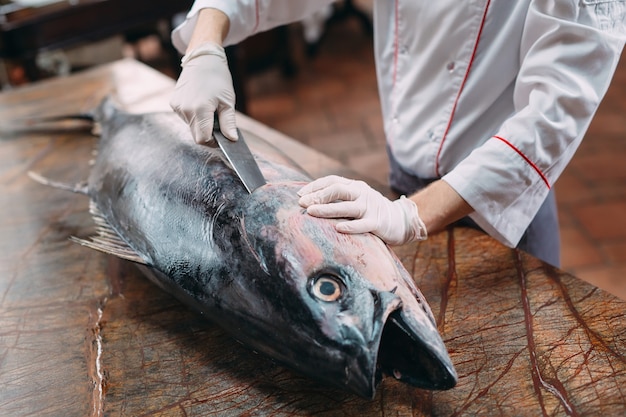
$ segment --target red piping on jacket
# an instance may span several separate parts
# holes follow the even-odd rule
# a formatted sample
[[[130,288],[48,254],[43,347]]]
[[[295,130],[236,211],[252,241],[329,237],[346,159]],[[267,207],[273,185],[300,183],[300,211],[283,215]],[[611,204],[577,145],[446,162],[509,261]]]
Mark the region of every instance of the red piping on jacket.
[[[399,0],[395,0],[395,11],[394,18],[395,22],[394,35],[394,43],[393,66],[393,75],[392,81],[393,79],[392,87],[395,89],[397,77],[397,69],[398,57],[399,49],[398,51],[399,37],[399,27],[398,29],[399,21]]]
[[[547,178],[535,163],[532,162],[524,153],[511,143],[507,140],[499,136],[492,136],[497,139],[498,139],[513,149],[517,153],[534,169],[544,182],[549,189],[551,189],[551,186]]]
[[[486,4],[482,19],[472,54],[463,80],[454,103],[451,114],[440,144],[436,157],[435,166],[435,170],[438,176],[441,176],[440,172],[439,161],[442,149],[452,123],[458,103],[459,99],[467,80],[473,63],[475,58],[480,38],[482,34],[491,0],[488,0]]]
[[[260,11],[259,0],[255,0],[255,10],[256,14],[255,19],[256,17],[255,25],[253,29],[253,33],[256,33],[257,30],[259,25],[260,15]]]

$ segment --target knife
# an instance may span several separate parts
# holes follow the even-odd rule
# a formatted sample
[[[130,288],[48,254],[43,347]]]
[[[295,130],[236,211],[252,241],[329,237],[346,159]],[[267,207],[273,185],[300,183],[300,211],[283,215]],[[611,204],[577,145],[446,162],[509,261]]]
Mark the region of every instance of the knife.
[[[218,118],[214,116],[213,135],[220,148],[230,163],[249,193],[267,183],[245,141],[241,131],[237,128],[238,137],[238,141],[232,141],[225,137],[220,130]]]

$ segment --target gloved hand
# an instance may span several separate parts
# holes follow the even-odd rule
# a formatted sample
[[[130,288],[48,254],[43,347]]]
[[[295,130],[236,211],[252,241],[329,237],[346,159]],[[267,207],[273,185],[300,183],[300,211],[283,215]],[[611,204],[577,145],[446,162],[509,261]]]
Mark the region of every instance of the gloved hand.
[[[336,224],[336,230],[345,233],[360,233],[371,232],[378,236],[387,243],[393,245],[399,245],[415,240],[424,240],[427,236],[427,230],[419,216],[417,207],[413,201],[403,197],[395,201],[391,201],[362,181],[356,181],[337,176],[328,176],[316,180],[306,185],[298,192],[300,205],[306,208],[309,214],[316,217],[331,218],[347,218],[352,220],[343,221]]]
[[[170,104],[172,108],[184,121],[188,123],[195,141],[200,144],[206,144],[215,146],[212,134],[214,119],[214,112],[217,111],[219,123],[222,133],[231,140],[237,140],[237,135],[235,119],[235,97],[232,79],[223,47],[215,43],[204,43],[184,56],[181,64],[182,70],[177,82]]]

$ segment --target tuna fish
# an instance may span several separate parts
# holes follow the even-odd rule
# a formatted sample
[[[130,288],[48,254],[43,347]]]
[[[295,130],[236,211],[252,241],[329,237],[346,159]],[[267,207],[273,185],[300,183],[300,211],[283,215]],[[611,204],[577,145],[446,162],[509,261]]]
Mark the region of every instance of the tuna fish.
[[[79,243],[137,263],[152,281],[223,328],[242,343],[286,366],[321,382],[337,386],[367,398],[373,398],[377,386],[385,374],[417,387],[436,390],[449,389],[456,384],[457,376],[426,301],[397,257],[380,239],[370,234],[348,235],[335,232],[333,220],[314,218],[299,206],[296,192],[311,178],[276,152],[255,156],[268,183],[250,194],[224,160],[219,149],[196,145],[192,140],[188,126],[173,113],[131,114],[120,111],[108,99],[95,114],[102,129],[97,154],[84,192],[90,197],[92,214],[99,227],[99,235],[87,240],[74,239]]]

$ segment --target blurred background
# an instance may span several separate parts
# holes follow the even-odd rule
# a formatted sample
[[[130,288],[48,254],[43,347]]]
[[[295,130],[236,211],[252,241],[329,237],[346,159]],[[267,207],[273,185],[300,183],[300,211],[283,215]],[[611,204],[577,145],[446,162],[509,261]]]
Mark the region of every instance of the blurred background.
[[[386,184],[388,169],[373,58],[371,28],[371,0],[341,1],[308,20],[260,34],[227,51],[237,91],[239,110],[305,144],[338,160],[369,180]],[[169,42],[169,33],[191,5],[191,1],[153,1],[89,0],[59,1],[44,0],[14,1],[0,0],[0,81],[3,89],[9,89],[50,77],[61,76],[123,58],[136,59],[175,79],[178,75],[180,58]],[[623,58],[606,97],[578,152],[555,186],[559,207],[562,247],[562,269],[626,299],[626,162],[626,59]]]

